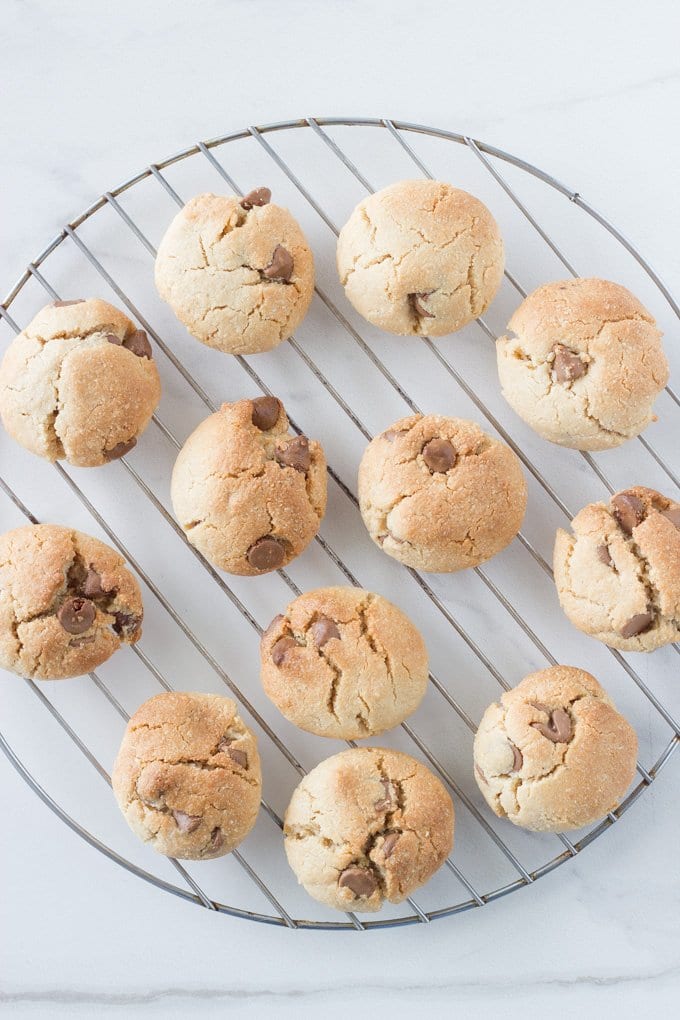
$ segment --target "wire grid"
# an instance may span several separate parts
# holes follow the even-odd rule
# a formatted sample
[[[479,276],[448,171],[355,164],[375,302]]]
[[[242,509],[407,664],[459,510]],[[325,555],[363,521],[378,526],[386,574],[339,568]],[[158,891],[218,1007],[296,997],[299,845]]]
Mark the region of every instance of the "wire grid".
[[[196,155],[208,161],[234,194],[246,191],[217,158],[214,151],[227,144],[245,139],[254,141],[273,161],[303,199],[336,236],[338,227],[266,137],[270,133],[304,128],[312,131],[366,191],[373,192],[370,182],[325,128],[336,126],[381,128],[404,151],[422,176],[433,176],[405,136],[415,133],[443,139],[467,147],[488,174],[507,195],[572,276],[578,272],[495,165],[495,160],[507,162],[544,182],[587,212],[633,256],[657,287],[675,315],[680,318],[680,309],[659,277],[628,240],[578,194],[526,162],[469,137],[420,125],[386,120],[339,118],[308,118],[244,130],[195,145],[151,166],[101,197],[65,227],[27,268],[0,307],[0,315],[17,333],[20,329],[9,310],[28,281],[33,278],[53,300],[61,297],[40,270],[46,260],[68,237],[115,294],[211,413],[218,407],[79,235],[79,227],[108,205],[153,258],[155,248],[118,199],[123,193],[151,177],[180,208],[188,196],[180,197],[163,174],[164,169]],[[483,905],[531,883],[574,856],[615,823],[658,774],[675,751],[680,733],[678,723],[624,656],[610,648],[611,655],[671,730],[671,736],[656,761],[649,768],[637,763],[639,781],[618,808],[576,842],[560,834],[561,851],[539,867],[528,868],[409,722],[400,726],[405,736],[475,820],[480,837],[488,837],[518,876],[513,881],[482,893],[451,858],[444,864],[465,892],[461,901],[426,910],[413,897],[407,900],[412,912],[403,916],[362,920],[349,913],[343,921],[294,918],[271,889],[266,877],[248,862],[242,849],[232,856],[269,903],[274,913],[268,914],[225,904],[208,895],[182,864],[172,861],[183,883],[176,885],[128,860],[72,817],[40,784],[1,732],[0,743],[8,759],[37,795],[74,831],[112,860],[156,886],[209,909],[291,928],[363,929],[426,922]],[[135,570],[165,612],[300,777],[306,769],[192,629],[62,465],[56,464],[55,471]],[[421,341],[499,435],[512,447],[534,479],[568,520],[572,511],[436,343],[424,337]],[[187,541],[185,534],[127,457],[119,462],[149,501],[258,635],[264,629],[228,583]],[[464,627],[425,578],[413,569],[405,568],[429,601],[503,690],[511,686],[483,648]],[[421,409],[327,293],[317,284],[316,295],[340,327],[363,352],[412,413]],[[556,658],[483,567],[477,567],[474,574],[549,664],[556,664]],[[361,418],[294,337],[287,342],[367,441],[373,437]],[[110,784],[106,769],[37,684],[27,680],[27,687],[100,776]],[[429,678],[437,693],[471,732],[476,730],[474,720],[433,671]],[[315,541],[352,586],[361,583],[321,533]],[[162,671],[138,644],[131,650],[163,690],[173,689]],[[125,722],[130,716],[97,672],[92,672],[91,681]],[[674,485],[679,484],[674,471],[643,436],[637,440]],[[517,539],[546,576],[552,577],[551,567],[523,532]],[[30,522],[38,521],[19,496],[1,476],[0,488]],[[590,453],[581,454],[609,494],[616,490]],[[271,391],[246,358],[238,357],[239,364],[262,393]],[[357,497],[331,465],[329,474],[355,510]],[[155,413],[153,423],[176,450],[182,445],[168,425]],[[262,809],[278,829],[283,828],[280,814],[263,799]],[[301,591],[287,570],[277,572],[294,597]],[[508,268],[505,278],[521,298],[527,295],[524,288]],[[477,322],[491,343],[497,338],[485,319]],[[668,387],[670,400],[680,406],[679,397]],[[299,434],[302,428],[291,418],[291,428]]]

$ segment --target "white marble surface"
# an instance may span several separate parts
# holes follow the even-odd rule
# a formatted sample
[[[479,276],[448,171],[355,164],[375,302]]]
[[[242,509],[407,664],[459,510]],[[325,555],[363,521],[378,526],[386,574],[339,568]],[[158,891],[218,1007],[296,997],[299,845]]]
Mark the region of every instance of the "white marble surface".
[[[103,4],[7,0],[2,5],[3,144],[0,156],[3,238],[0,248],[0,291],[5,292],[26,263],[69,217],[134,169],[197,140],[251,124],[310,114],[391,116],[461,130],[523,156],[573,184],[634,240],[677,292],[680,269],[677,184],[680,71],[677,4],[499,4],[399,3],[228,2]],[[621,1017],[672,1015],[680,990],[678,758],[612,832],[536,886],[477,910],[424,927],[359,934],[292,933],[211,914],[171,898],[116,867],[77,838],[35,798],[3,758],[0,762],[2,910],[0,929],[0,1010],[12,1016],[195,1015],[292,1016],[385,1013],[398,1018],[426,1008],[471,1017],[513,1017],[548,1009],[559,1017],[593,1016],[610,1009]],[[3,470],[22,473],[6,439],[0,447]],[[678,388],[677,323],[666,321]],[[25,492],[49,509],[52,493],[40,495],[31,473]],[[677,442],[660,428],[659,436],[678,469]],[[671,680],[664,680],[664,696],[677,715],[680,704]],[[2,499],[1,527],[21,523]],[[588,234],[588,258],[605,258]],[[54,491],[55,516],[62,511],[62,495]],[[63,763],[56,756],[46,770],[58,773]]]

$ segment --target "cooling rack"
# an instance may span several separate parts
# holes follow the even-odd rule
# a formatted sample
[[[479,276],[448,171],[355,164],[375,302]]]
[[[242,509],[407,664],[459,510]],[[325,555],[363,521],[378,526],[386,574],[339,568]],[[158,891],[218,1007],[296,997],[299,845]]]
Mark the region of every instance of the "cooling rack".
[[[41,800],[86,842],[139,878],[207,909],[291,928],[361,930],[429,921],[475,908],[529,885],[580,853],[619,820],[669,761],[678,744],[676,645],[647,656],[624,656],[572,631],[557,606],[550,566],[553,532],[589,501],[641,481],[674,494],[679,398],[669,387],[659,400],[659,425],[623,448],[599,455],[557,449],[541,441],[513,416],[498,394],[493,342],[525,293],[548,279],[588,274],[615,277],[638,293],[672,337],[680,309],[659,276],[626,237],[576,191],[522,159],[458,133],[386,119],[308,118],[246,129],[194,145],[147,168],[104,194],[65,227],[27,267],[0,307],[5,343],[47,300],[97,294],[119,304],[153,338],[164,388],[163,402],[134,452],[102,470],[87,471],[40,462],[0,437],[0,523],[3,529],[41,520],[60,521],[99,535],[118,549],[137,573],[145,596],[145,633],[139,645],[121,651],[88,678],[41,684],[3,676],[0,745],[10,762]],[[452,793],[457,813],[456,848],[436,877],[406,903],[363,917],[330,913],[300,892],[285,864],[280,832],[287,799],[302,774],[343,745],[301,733],[284,721],[262,695],[257,674],[257,642],[269,619],[303,589],[333,583],[363,585],[398,601],[423,629],[431,652],[430,686],[423,707],[397,730],[371,741],[407,750],[428,763]],[[396,418],[420,410],[468,416],[512,446],[526,468],[531,502],[522,532],[504,554],[464,575],[426,576],[388,560],[367,539],[357,510],[355,469],[366,441]],[[274,392],[283,398],[294,429],[321,439],[329,459],[329,512],[313,545],[287,569],[261,579],[225,578],[189,546],[168,505],[168,478],[176,452],[199,420],[225,400]],[[485,706],[529,671],[559,661],[586,667],[600,678],[638,730],[641,746],[636,783],[619,807],[598,824],[568,836],[526,834],[489,814],[470,774],[471,740]],[[387,338],[357,317],[344,298],[333,267],[334,236],[360,197],[394,180],[417,175],[449,180],[484,199],[502,226],[508,265],[500,295],[486,315],[452,338]],[[230,857],[197,865],[167,860],[136,844],[104,787],[125,722],[140,703],[160,689],[210,689],[234,696],[259,737],[266,795],[255,831]],[[206,349],[189,337],[155,295],[152,279],[154,249],[172,215],[191,195],[207,190],[243,193],[264,183],[299,218],[317,256],[317,284],[311,312],[296,336],[269,354],[234,359]]]

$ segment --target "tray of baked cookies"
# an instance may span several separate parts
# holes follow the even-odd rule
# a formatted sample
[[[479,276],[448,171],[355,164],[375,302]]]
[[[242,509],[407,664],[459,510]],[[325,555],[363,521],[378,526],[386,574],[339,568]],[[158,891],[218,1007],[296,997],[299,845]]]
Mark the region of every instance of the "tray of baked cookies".
[[[309,119],[213,139],[150,166],[76,216],[30,265],[3,303],[0,378],[0,666],[3,670],[1,748],[35,791],[75,831],[118,863],[164,889],[209,908],[290,927],[355,928],[421,922],[479,905],[527,885],[577,854],[619,820],[669,760],[677,744],[677,642],[680,635],[680,503],[676,497],[678,399],[669,381],[677,366],[662,336],[677,331],[677,306],[658,276],[631,244],[577,193],[516,157],[449,132],[392,122]]]

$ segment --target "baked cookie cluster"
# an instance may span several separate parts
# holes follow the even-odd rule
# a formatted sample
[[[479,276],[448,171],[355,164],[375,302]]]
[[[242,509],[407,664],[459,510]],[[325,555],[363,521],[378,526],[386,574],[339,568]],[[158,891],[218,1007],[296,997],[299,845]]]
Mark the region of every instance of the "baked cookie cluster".
[[[582,450],[605,450],[636,436],[654,419],[653,403],[669,375],[655,319],[627,289],[602,279],[577,279],[542,285],[522,302],[496,346],[502,394],[522,419],[547,441]],[[323,760],[300,781],[285,812],[284,845],[290,867],[310,896],[337,910],[374,911],[405,899],[432,876],[453,850],[454,806],[444,786],[424,764],[394,749],[355,746]],[[445,573],[474,568],[502,552],[520,531],[527,504],[527,484],[515,452],[471,421],[437,414],[417,414],[395,421],[369,442],[358,467],[358,503],[369,537],[385,554],[414,571]],[[226,403],[197,426],[177,455],[171,482],[172,507],[187,541],[213,566],[234,575],[257,577],[288,566],[316,537],[327,506],[326,460],[319,440],[292,430],[280,399],[265,395]],[[159,375],[148,335],[111,304],[95,299],[52,302],[10,343],[0,366],[0,415],[8,433],[28,450],[49,460],[96,468],[130,453],[161,399]],[[339,234],[336,266],[348,301],[368,322],[393,334],[435,338],[456,331],[485,312],[503,282],[504,248],[496,220],[479,199],[440,181],[400,181],[360,202]],[[476,732],[472,765],[480,792],[493,813],[527,830],[559,832],[589,825],[617,807],[636,773],[637,737],[596,679],[582,668],[557,666],[530,675],[486,709]],[[260,636],[260,674],[264,692],[287,722],[321,738],[353,741],[384,734],[416,713],[428,688],[428,653],[422,634],[400,608],[379,594],[356,587],[324,587],[302,593],[276,615]],[[196,340],[234,356],[268,351],[292,335],[307,314],[315,286],[313,255],[295,218],[262,186],[243,196],[197,195],[173,219],[158,249],[155,272],[157,290]],[[232,852],[255,827],[263,790],[257,739],[230,699],[197,692],[165,692],[142,704],[129,721],[113,770],[113,792],[127,824],[146,845],[173,859],[207,860]],[[121,557],[105,543],[66,527],[35,524],[0,535],[0,666],[24,677],[48,681],[87,674],[140,635],[143,612],[140,588]],[[560,604],[576,628],[616,649],[648,652],[680,639],[680,502],[635,484],[605,502],[587,505],[555,539],[554,576]]]

